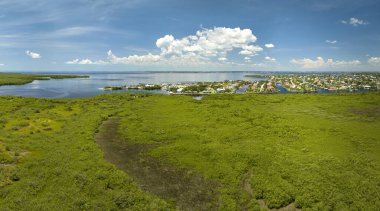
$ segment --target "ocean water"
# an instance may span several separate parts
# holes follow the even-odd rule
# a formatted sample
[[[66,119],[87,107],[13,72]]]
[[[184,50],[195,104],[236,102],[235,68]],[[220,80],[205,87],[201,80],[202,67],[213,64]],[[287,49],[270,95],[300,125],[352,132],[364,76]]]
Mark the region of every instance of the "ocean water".
[[[78,75],[87,75],[91,78],[62,79],[42,80],[36,80],[31,83],[23,85],[0,86],[0,95],[7,95],[44,98],[65,98],[88,97],[111,92],[100,89],[106,86],[114,86],[133,85],[141,83],[147,84],[174,83],[212,82],[216,81],[233,80],[250,80],[254,81],[259,80],[263,80],[263,78],[258,78],[244,77],[244,75],[253,74],[248,72],[126,72],[124,73],[71,73]],[[138,90],[121,90],[119,91],[111,91],[114,92],[142,92]],[[156,93],[161,91],[152,91]]]

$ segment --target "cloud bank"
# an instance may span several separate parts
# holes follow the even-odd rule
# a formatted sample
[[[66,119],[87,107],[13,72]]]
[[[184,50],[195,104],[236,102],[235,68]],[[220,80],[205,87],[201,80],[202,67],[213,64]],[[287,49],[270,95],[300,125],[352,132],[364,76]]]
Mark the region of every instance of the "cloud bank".
[[[154,54],[150,53],[143,55],[131,55],[123,57],[117,57],[110,49],[107,53],[107,61],[100,60],[95,62],[89,59],[76,59],[66,62],[66,64],[150,64],[154,63],[177,64],[190,64],[201,64],[217,62],[224,62],[228,61],[228,54],[237,51],[237,53],[245,58],[253,57],[264,49],[258,45],[254,45],[257,39],[250,29],[231,28],[221,27],[215,27],[212,29],[203,29],[196,32],[195,35],[191,35],[178,39],[171,35],[166,35],[156,40],[156,47],[160,49],[160,54]]]
[[[108,64],[108,62],[101,60],[93,61],[89,59],[83,59],[81,60],[77,59],[73,59],[75,60],[67,61],[66,64],[77,64],[84,65],[93,64],[97,64],[101,65],[104,64]]]
[[[265,66],[269,66],[276,63],[276,59],[266,55],[261,63],[253,63],[253,57],[263,51],[263,48],[255,44],[257,40],[251,29],[232,28],[220,27],[215,27],[212,29],[207,29],[203,28],[192,35],[186,36],[181,38],[177,38],[170,34],[168,34],[156,40],[156,46],[160,51],[157,53],[148,53],[140,55],[117,56],[112,50],[108,50],[106,59],[102,60],[80,59],[77,58],[66,62],[66,64],[77,65],[106,65],[110,64],[127,65],[154,65],[156,64],[178,66],[195,65],[243,65],[248,67]],[[320,56],[315,59],[306,58],[300,59],[293,59],[289,62],[306,69],[319,68],[335,68],[360,65],[362,63],[358,60],[353,60],[349,61],[343,60],[324,59]],[[378,65],[380,58],[372,57],[368,61],[369,64]],[[275,44],[267,43],[264,48],[274,48]],[[337,40],[326,40],[325,42],[331,44],[336,44]],[[354,24],[360,24],[360,21],[353,20]],[[236,63],[236,57],[242,63]]]
[[[372,57],[368,59],[368,63],[371,65],[378,66],[380,66],[380,57]]]
[[[297,65],[301,65],[302,68],[314,68],[333,67],[352,66],[359,65],[362,63],[361,62],[357,60],[347,61],[342,60],[338,60],[334,61],[333,59],[329,59],[325,60],[321,57],[318,57],[314,60],[308,58],[300,59],[292,59],[290,62]]]
[[[341,23],[345,24],[349,24],[355,26],[364,25],[368,25],[369,23],[367,21],[361,20],[357,18],[353,17],[352,17],[348,20],[342,20]]]

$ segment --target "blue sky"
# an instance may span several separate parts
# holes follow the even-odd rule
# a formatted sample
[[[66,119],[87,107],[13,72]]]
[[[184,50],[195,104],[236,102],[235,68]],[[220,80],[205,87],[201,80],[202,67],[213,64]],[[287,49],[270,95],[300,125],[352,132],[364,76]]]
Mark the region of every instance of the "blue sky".
[[[140,70],[151,71],[157,70],[164,71],[230,70],[289,71],[380,71],[380,0],[364,0],[360,1],[342,0],[319,1],[315,0],[238,0],[232,1],[214,0],[56,0],[0,0],[0,71],[136,71]]]

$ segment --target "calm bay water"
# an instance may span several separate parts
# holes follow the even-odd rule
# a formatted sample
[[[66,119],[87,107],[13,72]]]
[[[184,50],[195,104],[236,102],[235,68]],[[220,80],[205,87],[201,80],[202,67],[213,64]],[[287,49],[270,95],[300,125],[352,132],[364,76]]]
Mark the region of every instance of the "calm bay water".
[[[142,83],[149,83],[153,84],[166,83],[180,83],[203,82],[208,82],[228,80],[262,80],[259,78],[249,78],[243,76],[250,73],[248,72],[196,72],[182,73],[144,72],[137,73],[135,72],[128,73],[110,73],[106,74],[102,73],[76,73],[74,74],[89,75],[91,78],[86,78],[50,80],[37,80],[29,84],[13,86],[0,86],[0,95],[26,96],[44,98],[65,98],[88,97],[109,92],[100,89],[106,86],[113,86],[132,85]],[[114,92],[132,92],[125,90],[113,91]]]

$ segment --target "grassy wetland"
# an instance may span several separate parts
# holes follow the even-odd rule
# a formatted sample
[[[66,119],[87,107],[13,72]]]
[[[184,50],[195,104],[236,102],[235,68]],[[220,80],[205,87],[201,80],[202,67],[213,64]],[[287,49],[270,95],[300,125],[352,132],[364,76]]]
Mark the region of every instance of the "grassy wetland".
[[[21,85],[33,82],[35,80],[43,80],[58,79],[77,78],[88,78],[88,76],[70,75],[58,75],[54,74],[48,75],[29,74],[9,73],[0,73],[0,86],[5,85]]]
[[[188,96],[174,96],[147,94],[106,94],[90,98],[72,99],[42,99],[0,96],[0,210],[169,210],[173,209],[234,210],[264,210],[285,208],[289,210],[377,210],[380,206],[380,95],[375,92],[322,95],[265,95],[249,94],[241,95],[219,94],[206,96],[199,102]]]

